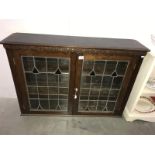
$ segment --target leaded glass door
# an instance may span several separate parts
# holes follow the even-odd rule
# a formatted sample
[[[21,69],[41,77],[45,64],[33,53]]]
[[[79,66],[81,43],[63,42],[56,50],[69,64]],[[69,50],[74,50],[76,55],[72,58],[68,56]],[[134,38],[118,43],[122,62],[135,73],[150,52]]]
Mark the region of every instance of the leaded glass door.
[[[46,113],[55,114],[74,114],[72,115],[81,114],[91,115],[96,114],[115,114],[116,111],[120,111],[119,108],[122,104],[131,78],[133,71],[133,64],[135,64],[131,56],[117,56],[117,57],[108,55],[100,54],[95,55],[95,54],[86,53],[84,56],[80,56],[76,53],[51,52],[47,53],[42,52],[38,53],[35,51],[26,52],[28,51],[18,51],[15,56],[16,68],[16,74],[20,80],[19,82],[17,81],[20,86],[20,91],[21,97],[20,97],[22,109],[23,109],[22,113],[39,114]]]
[[[77,104],[75,112],[77,114],[101,114],[101,115],[106,113],[109,114],[114,114],[117,109],[116,110],[117,106],[121,101],[122,103],[121,98],[125,93],[125,88],[123,91],[123,86],[125,83],[128,84],[127,77],[127,72],[129,72],[129,68],[131,67],[130,58],[119,57],[113,58],[115,57],[108,56],[103,58],[98,56],[99,57],[91,56],[93,57],[85,56],[83,60],[78,60],[79,62],[77,68],[82,68],[80,69],[81,75],[79,85],[77,89],[79,91],[77,99]]]
[[[27,107],[28,107],[27,111],[30,113],[44,113],[71,114],[72,109],[70,101],[70,95],[72,87],[70,87],[70,86],[72,75],[70,74],[71,70],[75,65],[71,64],[72,60],[70,54],[62,55],[58,53],[54,53],[46,55],[44,55],[43,51],[42,53],[37,55],[37,53],[31,53],[30,55],[26,54],[18,55],[16,58],[19,64],[18,69],[22,72],[21,76],[23,76],[22,81],[23,79],[23,83],[22,87],[24,92],[20,92],[22,93],[26,96],[27,100]]]

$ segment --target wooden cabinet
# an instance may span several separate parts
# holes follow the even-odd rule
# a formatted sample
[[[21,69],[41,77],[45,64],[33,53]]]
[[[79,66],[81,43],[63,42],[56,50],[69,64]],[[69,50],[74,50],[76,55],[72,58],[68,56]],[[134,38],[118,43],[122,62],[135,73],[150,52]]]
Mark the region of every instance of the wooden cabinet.
[[[81,115],[102,115],[106,114],[113,115],[121,115],[124,108],[138,71],[142,60],[141,56],[145,56],[149,50],[144,46],[135,40],[123,39],[96,38],[78,37],[67,36],[45,35],[34,34],[14,33],[2,41],[1,42],[5,48],[7,53],[16,89],[20,107],[22,114],[58,114]]]

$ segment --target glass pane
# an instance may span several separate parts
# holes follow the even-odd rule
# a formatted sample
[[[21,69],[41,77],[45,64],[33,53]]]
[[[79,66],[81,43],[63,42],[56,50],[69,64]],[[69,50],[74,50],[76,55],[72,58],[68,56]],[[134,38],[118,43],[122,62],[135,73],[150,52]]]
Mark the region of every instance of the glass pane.
[[[38,98],[38,92],[37,87],[28,87],[29,98]]]
[[[29,93],[29,98],[32,98],[30,99],[34,98],[34,99],[38,98],[38,92],[37,94],[33,94]]]
[[[80,92],[81,95],[87,95],[85,96],[89,95],[89,89],[81,89]]]
[[[66,111],[67,109],[67,105],[68,103],[67,102],[69,101],[65,100],[59,100],[59,104],[61,108],[61,110]]]
[[[48,94],[48,88],[46,87],[38,87],[38,90],[39,94]]]
[[[79,106],[79,111],[89,111],[87,110],[86,110],[88,103],[88,101],[80,101]]]
[[[95,61],[95,64],[94,69],[96,74],[103,74],[105,65],[105,61]]]
[[[89,101],[89,106],[88,107],[89,111],[96,111],[97,101]]]
[[[46,72],[46,63],[45,58],[40,58],[38,57],[33,59],[35,59],[35,64],[36,68],[40,71],[38,72]]]
[[[117,66],[117,70],[116,68],[117,72],[117,74],[120,75],[124,75],[128,64],[128,62],[119,62]]]
[[[34,66],[33,62],[33,58],[31,57],[22,57],[23,61],[23,63],[25,71],[32,71],[32,70]]]
[[[58,94],[58,88],[56,87],[49,87],[49,94]]]
[[[56,58],[47,58],[47,68],[48,72],[55,72],[58,66],[58,62]]]
[[[31,94],[37,94],[38,93],[37,88],[38,87],[28,87],[28,92]]]
[[[39,73],[41,74],[36,74],[37,80],[38,87],[39,86],[47,86],[47,74],[45,73]]]
[[[113,81],[112,88],[115,89],[120,89],[121,87],[122,82],[123,78],[124,77],[117,76],[119,77],[115,77]]]
[[[32,100],[31,98],[30,103],[31,109],[36,109],[36,111],[39,105],[39,103],[38,99],[34,99]]]
[[[103,89],[100,91],[100,95],[99,100],[107,100],[108,99],[109,89]]]
[[[102,112],[106,105],[106,101],[98,101],[97,111],[100,112]]]
[[[85,88],[89,88],[90,87],[91,77],[89,76],[82,76],[81,79],[81,87]]]
[[[59,99],[68,99],[68,95],[59,95]]]
[[[101,83],[102,77],[103,76],[93,76],[92,79],[92,83],[98,83],[96,84]]]
[[[48,74],[48,85],[51,86],[56,86],[57,88],[58,84],[58,75],[52,74]]]
[[[62,94],[68,94],[69,92],[68,93],[68,88],[59,88],[59,93]]]
[[[40,100],[40,104],[43,109],[49,109],[49,103],[47,99],[43,100]]]
[[[116,102],[108,102],[107,105],[107,111],[114,111],[115,103]]]
[[[59,59],[59,66],[61,71],[67,73],[69,72],[69,60],[65,59]]]
[[[48,88],[46,87],[38,87],[39,98],[48,98]]]
[[[56,94],[50,94],[49,97],[51,99],[57,99],[58,101],[58,96],[60,95]]]
[[[26,77],[26,79],[27,85],[31,85],[36,86],[37,82],[36,84],[36,76],[32,73],[25,73]]]
[[[80,100],[88,100],[89,96],[84,95],[80,95]]]
[[[109,96],[109,100],[114,101],[116,101],[118,96],[119,90],[111,90]]]
[[[111,75],[114,71],[116,67],[117,61],[107,61],[106,67],[105,70],[105,74]]]
[[[91,89],[90,93],[90,97],[94,96],[98,97],[99,93],[99,88],[98,90],[92,89]]]
[[[83,68],[83,74],[88,74],[92,71],[94,63],[93,61],[84,61]]]
[[[114,79],[110,76],[103,76],[102,87],[103,88],[110,88],[111,87],[112,79]]]
[[[58,104],[58,100],[50,100],[50,109],[55,110],[56,110],[56,108]]]
[[[59,75],[59,85],[62,87],[68,87],[69,83],[69,75],[67,75],[61,74],[63,75]]]

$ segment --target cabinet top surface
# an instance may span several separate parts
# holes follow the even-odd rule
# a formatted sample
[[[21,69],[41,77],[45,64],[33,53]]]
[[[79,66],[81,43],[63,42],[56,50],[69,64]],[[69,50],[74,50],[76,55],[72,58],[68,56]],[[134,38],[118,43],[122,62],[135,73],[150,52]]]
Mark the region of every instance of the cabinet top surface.
[[[12,34],[0,42],[2,44],[21,45],[33,45],[38,46],[36,45],[43,46],[54,46],[71,47],[86,48],[90,48],[109,49],[114,49],[127,50],[146,51],[146,52],[150,50],[149,49],[137,41],[136,40],[128,39],[107,38],[103,38],[85,37],[70,36],[56,35],[47,35],[37,34],[19,33],[14,33]]]

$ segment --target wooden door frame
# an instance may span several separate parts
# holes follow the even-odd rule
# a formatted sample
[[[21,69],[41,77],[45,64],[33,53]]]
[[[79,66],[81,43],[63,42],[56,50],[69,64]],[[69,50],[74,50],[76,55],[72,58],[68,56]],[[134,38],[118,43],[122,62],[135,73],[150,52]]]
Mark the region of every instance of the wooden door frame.
[[[39,47],[38,46],[36,47],[27,46],[28,47],[24,48],[25,46],[11,46],[13,45],[5,47],[7,52],[8,57],[12,73],[14,82],[15,84],[17,95],[19,100],[19,104],[21,112],[21,114],[60,114],[71,115],[73,107],[72,106],[73,98],[72,98],[74,90],[75,68],[76,58],[75,53],[74,53],[70,51],[63,51],[58,48],[46,47],[43,46]],[[21,56],[33,56],[56,57],[65,57],[70,59],[70,72],[69,85],[68,104],[68,110],[67,112],[63,112],[43,111],[30,111],[30,109],[28,99],[28,95],[26,91],[27,90],[26,85],[26,83],[24,77],[25,76],[23,70],[22,65]]]
[[[134,81],[136,77],[140,64],[140,58],[139,56],[131,55],[127,53],[126,55],[122,54],[121,53],[116,55],[115,51],[110,53],[97,53],[99,52],[93,53],[86,52],[84,53],[80,53],[77,57],[76,67],[76,71],[75,88],[78,88],[77,96],[78,96],[76,100],[75,99],[75,104],[73,107],[73,114],[76,115],[121,115],[123,111],[130,92]],[[78,108],[80,91],[80,86],[82,71],[83,60],[78,60],[78,57],[79,56],[84,56],[85,61],[86,60],[108,60],[127,60],[129,63],[123,80],[122,87],[120,91],[119,95],[115,108],[114,112],[105,112],[107,113],[99,112],[78,112]],[[131,82],[130,80],[131,78]]]
[[[62,47],[39,46],[19,45],[4,45],[5,48],[7,53],[11,70],[13,77],[18,98],[20,109],[22,114],[56,114],[77,115],[121,115],[133,85],[142,60],[140,56],[141,55],[133,55],[129,52],[131,51],[126,51],[126,53],[121,51],[117,51],[113,50],[109,52],[102,50],[97,51],[96,49],[95,53],[92,49],[90,50],[84,49],[77,49]],[[27,95],[25,92],[25,82],[22,69],[21,68],[21,59],[18,58],[25,54],[31,56],[35,55],[38,56],[38,55],[43,56],[63,56],[65,57],[69,56],[70,60],[70,74],[69,89],[68,108],[68,112],[63,112],[41,111],[29,111],[29,105],[27,101]],[[78,88],[77,96],[79,97],[80,91],[80,83],[82,67],[82,63],[83,61],[78,59],[78,56],[84,56],[84,58],[88,58],[91,60],[99,58],[105,59],[106,58],[113,60],[116,60],[121,57],[121,61],[124,58],[128,58],[130,61],[130,67],[128,67],[126,81],[130,81],[125,87],[126,90],[124,92],[124,98],[122,98],[122,102],[118,105],[117,110],[113,113],[85,113],[77,112],[79,101],[77,97],[76,101],[74,98],[75,88]]]

